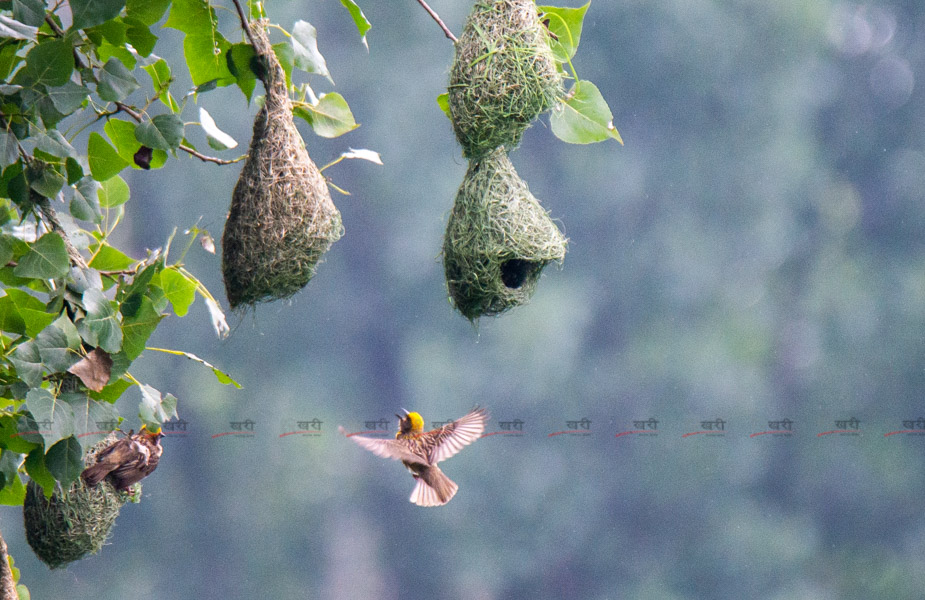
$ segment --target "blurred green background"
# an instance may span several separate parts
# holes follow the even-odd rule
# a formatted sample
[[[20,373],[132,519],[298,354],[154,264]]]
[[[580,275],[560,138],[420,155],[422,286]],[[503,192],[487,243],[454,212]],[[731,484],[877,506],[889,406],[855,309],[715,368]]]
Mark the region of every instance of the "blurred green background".
[[[148,352],[134,371],[139,379],[178,396],[188,432],[167,437],[161,467],[145,482],[143,501],[123,509],[109,545],[97,555],[52,573],[29,552],[15,508],[0,510],[3,533],[34,598],[113,599],[151,595],[160,598],[538,598],[921,598],[925,583],[925,437],[886,434],[925,414],[925,8],[920,0],[864,3],[791,0],[596,0],[589,10],[575,67],[607,97],[626,145],[569,146],[557,140],[542,121],[529,130],[511,160],[571,240],[563,269],[548,268],[530,305],[473,327],[447,303],[439,254],[446,219],[466,166],[435,97],[445,88],[453,47],[415,1],[359,3],[372,23],[367,54],[346,11],[337,0],[267,3],[269,16],[288,27],[299,18],[314,24],[336,86],[313,78],[314,90],[342,92],[362,127],[339,139],[323,140],[302,129],[314,161],[323,165],[349,147],[379,150],[386,166],[347,160],[325,173],[353,195],[335,197],[347,229],[307,288],[293,298],[232,319],[233,335],[218,342],[203,304],[161,326],[149,345],[191,350],[232,374],[245,388],[223,387],[196,363]],[[356,430],[403,407],[420,411],[428,422],[459,417],[477,403],[490,407],[494,421],[524,420],[524,435],[486,437],[443,465],[461,492],[443,509],[421,509],[406,501],[414,483],[399,464],[373,456],[336,434],[337,424]],[[219,239],[239,166],[221,167],[184,159],[159,172],[130,172],[132,194],[121,244],[137,256],[164,243],[174,226],[203,225]],[[220,126],[246,146],[256,108],[230,87],[199,98]],[[196,248],[186,262],[216,295],[223,296],[219,259]],[[432,6],[458,34],[471,4],[433,0]],[[254,437],[211,437],[245,418],[256,422]],[[658,419],[658,436],[615,435],[650,417]],[[315,417],[323,422],[321,436],[278,436]],[[725,421],[725,436],[683,436],[717,417]],[[785,417],[795,422],[790,436],[751,436]],[[548,435],[583,417],[591,421],[589,436]],[[860,421],[860,435],[817,435],[852,417]],[[120,409],[131,416],[139,398],[129,391]],[[235,15],[221,13],[230,33]],[[183,61],[178,43],[170,62]]]

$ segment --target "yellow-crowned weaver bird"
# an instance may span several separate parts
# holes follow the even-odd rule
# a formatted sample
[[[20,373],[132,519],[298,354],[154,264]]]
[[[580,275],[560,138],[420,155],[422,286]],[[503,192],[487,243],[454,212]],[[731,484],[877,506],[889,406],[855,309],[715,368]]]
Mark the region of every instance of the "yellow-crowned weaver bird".
[[[417,482],[409,499],[414,504],[427,507],[444,505],[451,500],[458,490],[458,485],[443,473],[436,464],[460,452],[462,448],[479,438],[484,430],[489,417],[486,409],[477,407],[465,416],[434,430],[424,432],[424,421],[419,413],[404,411],[405,416],[395,414],[399,419],[399,429],[394,439],[373,438],[349,434],[340,426],[340,431],[361,446],[379,456],[401,460]]]
[[[97,463],[86,468],[81,475],[87,485],[94,486],[107,477],[120,492],[126,490],[152,473],[156,468],[163,451],[160,441],[164,436],[160,427],[150,430],[143,424],[138,433],[131,432],[100,452],[97,457]]]

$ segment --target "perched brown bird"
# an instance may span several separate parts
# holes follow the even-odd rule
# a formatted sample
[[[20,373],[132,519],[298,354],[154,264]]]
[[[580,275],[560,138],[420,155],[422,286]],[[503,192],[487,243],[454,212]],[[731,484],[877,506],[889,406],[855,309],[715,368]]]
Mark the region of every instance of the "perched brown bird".
[[[130,431],[129,435],[115,442],[100,452],[97,458],[97,463],[86,468],[81,475],[87,485],[94,486],[107,477],[117,490],[124,491],[151,474],[156,468],[163,451],[160,441],[164,436],[160,427],[149,431],[144,424],[137,434]]]
[[[410,497],[411,502],[420,506],[438,506],[446,504],[457,492],[458,486],[441,471],[437,463],[449,458],[480,437],[488,420],[488,413],[485,409],[477,407],[462,418],[425,433],[423,419],[419,413],[404,411],[406,416],[396,415],[399,419],[399,430],[393,440],[348,435],[342,426],[339,430],[361,446],[379,456],[400,460],[411,473],[417,483]]]

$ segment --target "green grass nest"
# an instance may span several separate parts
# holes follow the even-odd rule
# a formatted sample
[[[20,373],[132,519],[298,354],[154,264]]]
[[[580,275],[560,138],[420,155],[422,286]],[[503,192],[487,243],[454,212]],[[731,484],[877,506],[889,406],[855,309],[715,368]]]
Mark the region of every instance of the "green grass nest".
[[[467,158],[480,158],[502,145],[509,151],[517,146],[524,131],[537,116],[553,106],[561,90],[562,78],[550,49],[548,31],[540,21],[534,0],[478,0],[468,18],[456,46],[455,58],[451,69],[448,96],[451,118],[456,136]]]
[[[533,294],[543,269],[550,262],[563,260],[567,249],[567,240],[519,176],[502,148],[482,159],[471,163],[457,194],[447,226],[443,248],[443,261],[449,295],[454,306],[468,319],[474,320],[484,315],[496,315],[528,301]]]
[[[314,275],[322,256],[343,233],[341,217],[331,198],[326,182],[309,155],[294,123],[285,75],[270,45],[264,23],[252,24],[251,30],[257,44],[256,52],[266,61],[265,75],[266,99],[255,120],[252,139],[247,159],[234,189],[230,210],[222,238],[222,267],[227,296],[232,308],[290,297],[305,286]]]
[[[64,491],[59,485],[50,498],[46,498],[40,486],[29,480],[23,509],[26,538],[37,557],[52,569],[59,568],[100,550],[107,539],[121,508],[131,498],[128,493],[118,491],[106,479],[93,487],[89,487],[79,478]],[[97,454],[116,440],[117,436],[113,433],[90,449],[85,456],[85,464],[95,464]],[[134,498],[140,498],[141,486],[137,483],[134,489]]]

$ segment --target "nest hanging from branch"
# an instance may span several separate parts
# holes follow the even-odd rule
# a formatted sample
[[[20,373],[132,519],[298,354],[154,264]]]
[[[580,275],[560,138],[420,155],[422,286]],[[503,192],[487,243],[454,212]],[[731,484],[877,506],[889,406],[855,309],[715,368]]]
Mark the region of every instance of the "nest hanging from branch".
[[[533,294],[543,269],[550,262],[563,260],[567,249],[566,239],[517,173],[503,149],[499,149],[483,159],[471,162],[457,195],[447,226],[443,248],[443,261],[449,295],[455,307],[470,321],[484,315],[497,315],[513,307],[527,302]]]
[[[309,156],[294,122],[285,74],[274,53],[265,28],[266,21],[251,23],[250,30],[256,45],[255,51],[261,66],[260,73],[266,89],[265,103],[255,119],[249,153],[234,190],[229,214],[222,238],[222,264],[226,293],[232,308],[290,297],[308,283],[324,253],[343,233],[340,214],[333,203],[325,180]]]
[[[456,136],[466,157],[476,159],[503,145],[509,151],[517,146],[524,131],[537,116],[553,106],[561,90],[562,78],[550,49],[548,29],[539,21],[535,0],[477,0],[456,45],[455,59],[451,68],[448,96],[451,118]]]
[[[50,498],[46,498],[40,486],[29,480],[23,509],[26,538],[37,557],[52,569],[59,568],[88,555],[97,553],[105,543],[121,509],[131,496],[127,492],[118,492],[109,481],[105,480],[94,486],[87,486],[79,476],[67,489],[63,491],[59,485]],[[85,464],[95,464],[97,454],[117,440],[116,434],[112,432],[109,436],[89,449],[85,457]],[[134,484],[134,498],[140,498],[141,484]]]

